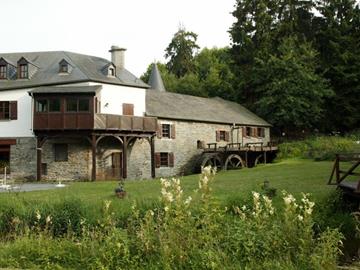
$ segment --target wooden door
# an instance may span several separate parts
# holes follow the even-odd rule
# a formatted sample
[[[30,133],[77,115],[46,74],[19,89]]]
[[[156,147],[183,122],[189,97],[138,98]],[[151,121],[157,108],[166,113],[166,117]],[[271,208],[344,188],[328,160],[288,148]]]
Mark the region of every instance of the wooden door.
[[[118,152],[116,153],[112,153],[112,162],[111,166],[112,170],[112,178],[115,179],[121,179],[122,177],[122,153]]]

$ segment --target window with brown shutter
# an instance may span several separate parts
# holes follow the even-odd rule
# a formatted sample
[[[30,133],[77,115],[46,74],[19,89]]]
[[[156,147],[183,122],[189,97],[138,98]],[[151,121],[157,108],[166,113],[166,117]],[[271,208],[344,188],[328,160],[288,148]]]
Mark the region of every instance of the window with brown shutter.
[[[165,138],[170,138],[171,129],[170,124],[162,124],[162,137]]]
[[[252,136],[252,128],[250,127],[246,127],[246,129],[245,136],[250,137]]]
[[[230,135],[229,137],[229,132],[227,131],[225,131],[225,141],[228,142],[229,142],[229,139]]]
[[[258,128],[257,129],[257,137],[264,138],[265,136],[265,128],[260,127]]]
[[[158,139],[162,138],[162,124],[158,124],[157,127],[157,133],[156,131],[157,138],[160,138]]]
[[[122,105],[123,111],[123,115],[134,115],[134,104],[123,103]]]
[[[157,152],[159,153],[155,153],[155,166],[156,168],[165,167],[173,167],[174,165],[174,154],[170,152],[171,153],[165,152]]]
[[[7,66],[5,65],[0,65],[0,80],[5,79],[7,79]]]

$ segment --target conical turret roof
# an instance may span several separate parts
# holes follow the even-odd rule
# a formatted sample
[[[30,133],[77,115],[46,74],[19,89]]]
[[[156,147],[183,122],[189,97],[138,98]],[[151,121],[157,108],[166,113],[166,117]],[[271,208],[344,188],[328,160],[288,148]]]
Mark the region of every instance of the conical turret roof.
[[[152,89],[165,92],[166,90],[163,83],[160,73],[160,72],[155,62],[152,67],[152,68],[148,84],[151,86],[151,90]]]

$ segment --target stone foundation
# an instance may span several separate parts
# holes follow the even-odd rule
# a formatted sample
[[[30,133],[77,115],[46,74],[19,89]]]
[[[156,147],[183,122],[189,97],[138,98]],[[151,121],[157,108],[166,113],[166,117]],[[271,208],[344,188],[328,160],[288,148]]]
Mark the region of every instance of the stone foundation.
[[[36,176],[36,139],[33,137],[29,137],[25,138],[17,138],[16,141],[17,141],[16,145],[11,145],[10,152],[10,159],[11,177],[16,180],[19,179],[24,180],[35,180]]]

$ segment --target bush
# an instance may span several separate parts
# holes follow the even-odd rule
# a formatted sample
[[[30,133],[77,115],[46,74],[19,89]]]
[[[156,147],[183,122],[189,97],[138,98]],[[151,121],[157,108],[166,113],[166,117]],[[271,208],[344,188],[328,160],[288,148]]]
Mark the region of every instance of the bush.
[[[277,156],[279,159],[294,158],[308,158],[320,161],[323,160],[333,160],[336,153],[342,153],[360,151],[360,147],[353,138],[349,137],[338,137],[334,136],[330,137],[324,137],[317,137],[311,138],[301,141],[289,142],[283,143],[279,145],[279,152]]]

